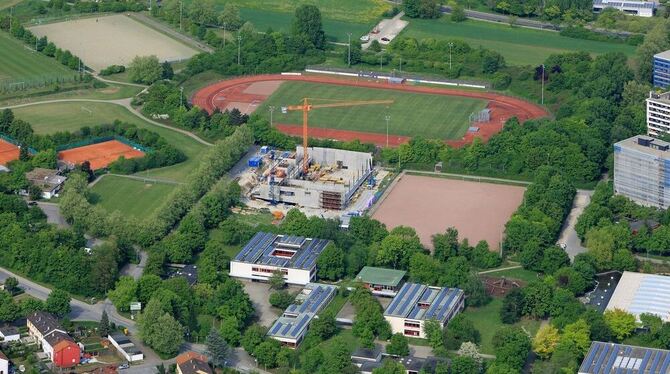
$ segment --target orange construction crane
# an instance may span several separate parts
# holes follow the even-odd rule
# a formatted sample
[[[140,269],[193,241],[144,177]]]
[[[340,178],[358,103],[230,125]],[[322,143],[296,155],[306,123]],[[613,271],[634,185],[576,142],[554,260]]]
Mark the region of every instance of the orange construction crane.
[[[300,105],[294,105],[286,107],[286,110],[291,111],[302,111],[303,115],[303,151],[304,151],[302,163],[303,173],[307,173],[309,169],[308,160],[308,153],[307,149],[308,143],[308,112],[314,109],[325,108],[345,107],[366,105],[385,104],[390,104],[394,103],[394,100],[381,100],[359,101],[342,101],[325,99],[303,98],[303,103]],[[322,100],[335,101],[335,102],[323,104],[309,104],[313,100]]]

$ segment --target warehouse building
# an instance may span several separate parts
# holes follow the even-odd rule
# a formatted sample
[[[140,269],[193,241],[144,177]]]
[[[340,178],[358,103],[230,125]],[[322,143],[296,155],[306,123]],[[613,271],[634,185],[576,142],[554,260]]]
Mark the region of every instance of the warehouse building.
[[[405,283],[386,309],[383,316],[389,323],[393,333],[401,333],[406,336],[412,337],[425,338],[424,323],[429,320],[435,320],[443,327],[458,313],[464,309],[464,293],[461,289],[432,287],[414,283]]]
[[[595,13],[599,13],[603,10],[609,8],[614,8],[626,14],[642,17],[653,17],[656,4],[652,1],[622,0],[593,0],[593,10]]]
[[[639,315],[645,313],[649,313],[657,315],[665,322],[670,322],[670,277],[661,275],[630,272],[625,271],[623,274],[605,310],[622,309],[634,315],[639,319]]]
[[[375,295],[381,296],[392,297],[396,296],[406,272],[407,271],[367,266],[365,266],[358,274],[355,279],[360,282]]]
[[[670,192],[665,194],[665,188],[670,187],[670,143],[665,142],[648,136],[639,135],[626,139],[614,144],[614,192],[624,196],[641,205],[667,209],[670,205]]]
[[[316,279],[316,260],[328,244],[329,240],[300,237],[296,236],[278,235],[264,232],[260,232],[255,235],[230,263],[230,276],[259,281],[268,281],[274,272],[281,272],[286,282],[290,284],[306,285]]]
[[[295,301],[286,309],[282,315],[271,327],[268,332],[268,336],[281,342],[282,344],[291,348],[296,348],[303,339],[308,330],[309,326],[311,322],[321,310],[327,306],[337,293],[337,287],[329,285],[314,283],[309,283],[297,296]]]
[[[638,374],[665,374],[670,372],[670,351],[664,350],[619,344],[594,341],[591,346],[580,367],[578,373],[583,374],[617,373]]]

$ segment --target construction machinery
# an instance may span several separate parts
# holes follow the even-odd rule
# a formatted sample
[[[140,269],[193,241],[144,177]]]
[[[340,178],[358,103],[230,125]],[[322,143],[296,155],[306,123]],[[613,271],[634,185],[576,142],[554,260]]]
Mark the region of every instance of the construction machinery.
[[[303,98],[301,105],[293,105],[286,107],[286,110],[291,111],[302,111],[303,115],[303,148],[304,152],[302,162],[302,169],[304,174],[307,174],[309,170],[308,151],[307,149],[308,145],[308,112],[314,109],[327,108],[348,107],[366,105],[389,104],[394,103],[394,100],[380,100],[358,101],[349,101],[325,99]],[[318,104],[311,104],[311,101],[319,101],[317,100],[326,101],[331,101],[330,103]]]

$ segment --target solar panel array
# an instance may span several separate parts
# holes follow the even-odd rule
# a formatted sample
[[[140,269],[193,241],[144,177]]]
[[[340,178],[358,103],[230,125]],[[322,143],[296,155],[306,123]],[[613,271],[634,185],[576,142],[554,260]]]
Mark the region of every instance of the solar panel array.
[[[291,236],[279,235],[263,232],[258,232],[245,246],[237,255],[234,261],[263,265],[309,270],[314,266],[319,255],[325,248],[329,242],[328,240],[307,238],[296,236]],[[284,249],[289,248],[297,251],[291,258],[271,255],[278,248]]]
[[[455,288],[436,288],[414,283],[405,283],[386,309],[384,315],[388,316],[405,318],[417,320],[435,319],[439,321],[444,321],[459,304],[463,298],[463,290]]]
[[[638,374],[664,374],[670,372],[670,351],[657,349],[610,343],[598,342],[594,341],[591,346],[579,370],[579,374],[602,374],[615,373]]]
[[[639,287],[635,293],[628,309],[629,312],[638,315],[644,313],[650,313],[658,315],[666,322],[670,317],[670,296],[670,277],[658,275],[645,275],[641,282]]]
[[[305,288],[303,292],[308,291],[309,293],[305,299],[299,304],[291,304],[286,310],[283,316],[278,319],[271,327],[267,336],[292,339],[298,339],[306,330],[310,322],[318,312],[324,308],[336,293],[337,287],[329,285],[310,283]]]
[[[623,1],[625,2],[617,1],[612,1],[594,0],[592,5],[597,6],[614,7],[621,8],[622,6],[626,8],[638,8],[647,9],[651,8],[651,9],[655,8],[655,4],[653,2],[649,2],[643,1],[637,2]]]

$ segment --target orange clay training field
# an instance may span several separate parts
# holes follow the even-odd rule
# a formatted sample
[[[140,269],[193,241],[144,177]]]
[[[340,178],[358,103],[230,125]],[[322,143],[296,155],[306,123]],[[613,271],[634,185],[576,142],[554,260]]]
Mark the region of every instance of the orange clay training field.
[[[59,160],[66,162],[72,166],[83,163],[85,161],[89,161],[92,170],[96,170],[104,168],[122,156],[128,159],[142,157],[144,153],[116,140],[108,141],[62,151],[58,154]]]
[[[449,226],[458,229],[460,241],[466,238],[473,247],[479,240],[486,240],[492,251],[498,250],[506,222],[522,202],[525,187],[422,176],[410,175],[400,175],[395,185],[391,185],[387,194],[379,203],[379,208],[373,213],[373,218],[385,224],[390,229],[401,225],[415,228],[423,245],[432,249],[431,236],[437,233],[444,233]]]
[[[19,148],[13,144],[0,139],[0,165],[4,165],[19,158]]]
[[[487,106],[491,111],[491,119],[476,132],[469,132],[461,139],[451,140],[447,142],[455,147],[471,143],[474,138],[481,138],[486,141],[493,135],[501,131],[505,120],[515,116],[522,122],[531,119],[548,116],[548,112],[539,106],[520,99],[490,92],[400,84],[393,84],[383,81],[362,79],[348,79],[308,75],[260,75],[224,80],[205,87],[196,92],[191,99],[192,104],[210,112],[235,108],[244,113],[251,113],[275,92],[283,81],[293,81],[332,85],[369,88],[384,90],[394,90],[409,93],[441,95],[487,100]],[[315,138],[325,138],[346,141],[358,139],[364,142],[385,145],[387,140],[386,134],[361,131],[354,131],[310,126],[308,135]],[[290,135],[299,136],[303,133],[300,124],[282,124],[274,124],[277,129]],[[389,145],[396,146],[408,141],[409,137],[390,134]]]

